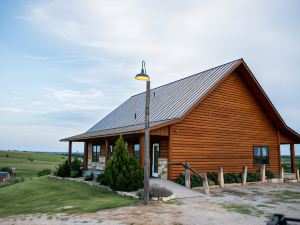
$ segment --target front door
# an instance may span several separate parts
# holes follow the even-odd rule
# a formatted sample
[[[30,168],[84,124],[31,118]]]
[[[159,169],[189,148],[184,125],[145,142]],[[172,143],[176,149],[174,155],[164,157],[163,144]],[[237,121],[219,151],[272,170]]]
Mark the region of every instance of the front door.
[[[159,143],[155,143],[154,145],[153,143],[152,150],[152,176],[154,177],[158,177],[158,166],[159,150]]]

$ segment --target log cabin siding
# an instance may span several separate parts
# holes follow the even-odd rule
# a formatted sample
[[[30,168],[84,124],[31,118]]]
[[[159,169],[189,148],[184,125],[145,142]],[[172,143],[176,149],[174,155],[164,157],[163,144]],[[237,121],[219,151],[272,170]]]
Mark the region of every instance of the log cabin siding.
[[[150,135],[166,136],[169,136],[169,128],[170,127],[166,126],[164,127],[163,127],[153,130],[150,131]]]
[[[200,172],[216,172],[219,166],[224,166],[224,173],[233,172],[238,173],[242,171],[242,166],[247,165],[250,172],[258,169],[258,167],[253,165],[253,146],[269,146],[269,160],[270,164],[266,168],[278,174],[279,170],[278,140],[277,131],[244,82],[235,71],[220,84],[202,101],[181,121],[170,126],[171,149],[170,158],[171,162],[190,162],[191,166]],[[183,172],[183,168],[173,166],[169,177],[174,180],[179,174]]]

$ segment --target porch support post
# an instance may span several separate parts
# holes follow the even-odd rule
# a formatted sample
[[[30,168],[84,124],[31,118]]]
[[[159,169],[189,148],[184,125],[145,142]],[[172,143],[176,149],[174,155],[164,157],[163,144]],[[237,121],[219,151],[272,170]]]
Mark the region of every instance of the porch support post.
[[[295,151],[294,144],[290,144],[290,149],[291,163],[291,171],[292,173],[296,173],[296,166],[295,155]]]
[[[106,165],[109,159],[109,155],[108,144],[108,139],[105,139],[105,155],[106,159],[105,161]]]
[[[172,150],[172,141],[171,126],[168,127],[169,131],[168,144],[168,163],[172,163],[172,154],[171,156]],[[172,166],[169,165],[168,168],[168,179],[171,180],[172,176]]]
[[[86,141],[84,144],[84,169],[87,170],[88,164],[88,144]]]
[[[68,157],[68,162],[69,166],[71,166],[72,154],[72,141],[69,141]]]

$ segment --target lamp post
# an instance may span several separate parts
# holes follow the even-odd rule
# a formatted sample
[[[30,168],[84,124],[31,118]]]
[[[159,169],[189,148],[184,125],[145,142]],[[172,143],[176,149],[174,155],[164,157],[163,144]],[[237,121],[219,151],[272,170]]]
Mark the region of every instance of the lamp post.
[[[150,78],[146,73],[146,68],[144,60],[142,62],[142,66],[141,73],[137,74],[134,78],[138,80],[146,81],[146,96],[145,115],[145,135],[144,154],[144,204],[147,205],[149,201],[149,153],[150,143],[149,124],[149,115],[150,95]]]

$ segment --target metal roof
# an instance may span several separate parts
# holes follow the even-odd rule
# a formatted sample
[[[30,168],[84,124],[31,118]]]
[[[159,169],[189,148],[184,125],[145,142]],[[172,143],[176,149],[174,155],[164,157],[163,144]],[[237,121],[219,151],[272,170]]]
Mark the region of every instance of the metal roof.
[[[150,101],[150,126],[156,125],[180,118],[214,87],[219,81],[240,64],[243,60],[239,59],[208,70],[184,78],[153,89],[151,90]],[[125,132],[129,130],[131,131],[144,129],[143,128],[145,113],[145,92],[144,92],[131,97],[105,117],[99,122],[89,129],[86,133],[68,138],[62,140],[77,139],[92,136],[98,136]]]
[[[137,132],[135,131],[143,130],[145,126],[144,127],[144,123],[142,124],[141,124],[129,126],[117,128],[109,129],[98,131],[92,132],[88,132],[70,137],[62,140],[70,140],[68,139],[76,140],[80,140],[89,138],[105,136],[121,134],[128,133]],[[165,120],[167,121],[162,121],[150,122],[150,127],[156,126],[162,124],[169,122],[171,120]]]

